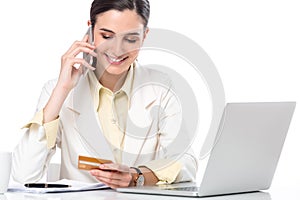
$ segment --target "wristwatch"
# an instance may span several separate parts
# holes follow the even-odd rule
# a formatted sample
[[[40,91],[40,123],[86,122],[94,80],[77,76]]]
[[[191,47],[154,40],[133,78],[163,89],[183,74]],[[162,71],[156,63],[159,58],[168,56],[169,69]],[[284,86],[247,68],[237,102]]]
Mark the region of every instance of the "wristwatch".
[[[129,167],[133,169],[137,172],[137,177],[133,177],[135,185],[138,186],[143,186],[145,181],[144,175],[143,174],[139,168],[133,167]]]

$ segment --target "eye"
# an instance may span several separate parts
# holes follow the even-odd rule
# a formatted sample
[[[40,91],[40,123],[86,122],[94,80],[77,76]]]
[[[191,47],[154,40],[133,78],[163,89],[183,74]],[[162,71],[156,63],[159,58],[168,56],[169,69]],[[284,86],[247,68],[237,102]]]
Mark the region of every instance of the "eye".
[[[126,37],[124,38],[126,42],[131,43],[135,43],[140,39],[137,37]]]
[[[112,37],[111,35],[103,34],[102,33],[102,38],[106,40],[109,39],[113,38]]]
[[[128,42],[130,43],[134,43],[138,40],[132,39],[124,39]]]

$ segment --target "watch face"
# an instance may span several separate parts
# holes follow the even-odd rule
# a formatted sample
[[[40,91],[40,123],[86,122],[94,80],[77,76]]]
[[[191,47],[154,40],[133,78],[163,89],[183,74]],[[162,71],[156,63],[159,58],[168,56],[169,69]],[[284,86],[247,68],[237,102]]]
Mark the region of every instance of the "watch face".
[[[143,186],[144,184],[144,176],[143,175],[139,175],[136,181],[136,186]]]

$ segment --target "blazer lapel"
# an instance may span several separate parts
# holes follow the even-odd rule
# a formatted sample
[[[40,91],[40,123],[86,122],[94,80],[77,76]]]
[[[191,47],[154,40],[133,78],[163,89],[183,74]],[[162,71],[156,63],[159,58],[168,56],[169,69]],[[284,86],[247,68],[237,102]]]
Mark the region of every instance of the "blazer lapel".
[[[81,135],[82,141],[86,147],[86,150],[89,152],[90,156],[93,156],[105,159],[113,160],[114,158],[112,153],[111,148],[103,134],[101,128],[97,113],[94,109],[92,97],[87,76],[85,77],[82,76],[77,85],[74,89],[73,98],[73,110],[78,113],[78,117],[75,120],[75,124],[77,127],[79,134]]]
[[[142,155],[144,153],[142,152],[145,142],[145,138],[149,143],[150,139],[146,138],[156,131],[152,129],[155,128],[153,121],[147,121],[147,117],[149,117],[149,112],[152,108],[151,106],[157,99],[157,95],[151,83],[154,83],[150,79],[151,75],[149,74],[148,70],[141,67],[136,67],[134,74],[134,81],[131,95],[129,105],[126,127],[126,134],[124,140],[124,150],[122,156],[123,162],[130,166],[134,166],[139,163],[143,160],[153,159],[153,152]],[[156,139],[152,136],[152,138],[155,146]],[[141,124],[145,123],[145,126],[141,125]]]

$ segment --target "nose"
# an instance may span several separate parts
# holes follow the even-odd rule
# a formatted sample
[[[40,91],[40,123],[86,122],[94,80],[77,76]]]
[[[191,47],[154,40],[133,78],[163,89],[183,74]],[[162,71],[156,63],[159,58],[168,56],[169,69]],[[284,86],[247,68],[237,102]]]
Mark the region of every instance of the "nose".
[[[122,42],[122,40],[123,39],[115,37],[117,38],[114,38],[111,44],[109,49],[110,55],[115,57],[117,58],[125,54],[126,53],[127,53]]]

